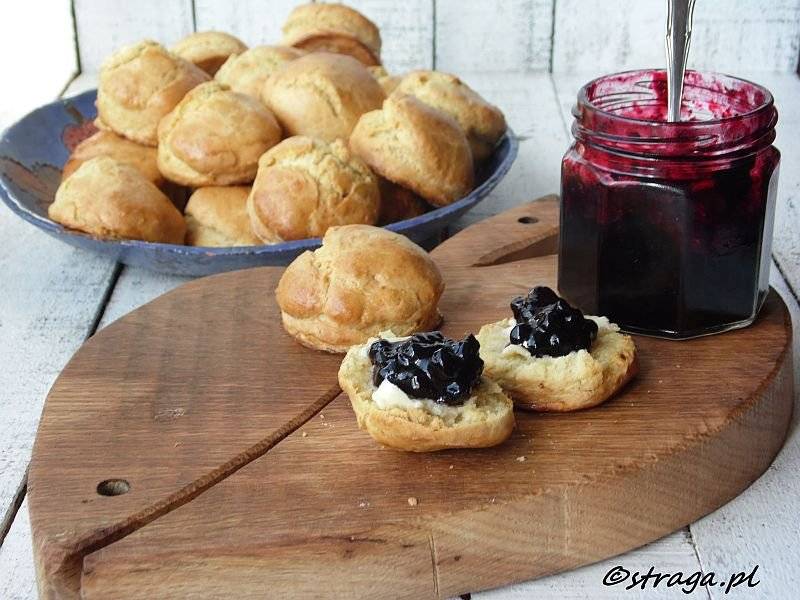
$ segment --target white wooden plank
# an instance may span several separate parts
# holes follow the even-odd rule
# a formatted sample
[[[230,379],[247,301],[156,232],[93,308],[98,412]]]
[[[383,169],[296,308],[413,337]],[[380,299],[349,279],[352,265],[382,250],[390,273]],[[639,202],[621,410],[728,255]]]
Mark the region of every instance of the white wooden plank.
[[[112,53],[121,47],[148,38],[170,45],[193,31],[192,0],[138,0],[134,2],[120,2],[116,0],[74,0],[74,6],[81,70],[85,73],[97,71],[105,59]]]
[[[665,64],[663,39],[665,34],[666,3],[662,1],[620,0],[612,3],[601,0],[556,0],[553,52],[553,72],[560,74],[579,73],[600,74],[634,68],[661,66]],[[796,72],[800,45],[800,0],[773,0],[767,4],[750,0],[703,0],[696,3],[689,67],[726,72],[757,71]]]
[[[793,422],[785,446],[768,470],[742,494],[726,505],[690,526],[701,562],[705,570],[722,575],[744,571],[749,572],[755,565],[759,565],[758,578],[760,583],[756,588],[738,587],[726,596],[723,589],[711,589],[711,598],[790,598],[790,592],[800,590],[800,556],[797,545],[800,538],[800,524],[796,516],[800,513],[800,433],[798,426],[800,414],[800,338],[797,334],[800,323],[800,308],[789,289],[773,264],[771,283],[784,299],[791,310],[795,332],[794,345],[796,399]]]
[[[59,94],[77,71],[77,65],[69,0],[32,0],[14,4],[13,17],[6,13],[0,21],[0,56],[6,57],[2,64],[2,73],[5,83],[6,91],[0,99],[0,131],[34,108],[50,101]]]
[[[507,72],[548,71],[550,63],[553,0],[511,0],[490,4],[479,2],[469,3],[458,0],[436,0],[436,69],[453,72],[470,71]]]
[[[238,0],[234,2],[215,0],[195,0],[196,29],[200,31],[209,30],[220,30],[233,34],[250,46],[281,43],[281,28],[291,10],[297,5],[304,4],[305,0],[271,0],[267,2],[260,0]]]
[[[681,530],[632,552],[571,571],[486,592],[472,594],[472,600],[528,600],[534,598],[538,600],[581,600],[588,598],[599,600],[614,599],[645,600],[674,599],[683,595],[676,587],[668,588],[663,584],[655,589],[649,586],[644,590],[637,588],[626,590],[624,585],[630,585],[631,579],[614,586],[603,585],[604,576],[616,566],[621,566],[632,574],[636,572],[647,573],[651,566],[660,573],[681,573],[688,575],[701,569],[686,530]],[[706,595],[698,589],[698,596],[702,598]]]
[[[32,600],[36,598],[36,589],[35,570],[31,546],[30,525],[26,500],[22,505],[10,531],[0,549],[0,598],[7,600]]]
[[[486,98],[504,111],[509,125],[520,139],[519,154],[510,172],[491,195],[462,218],[452,230],[458,230],[486,217],[544,195],[558,192],[560,181],[560,162],[569,142],[562,120],[550,76],[546,74],[510,75],[481,73],[460,73],[463,80]]]

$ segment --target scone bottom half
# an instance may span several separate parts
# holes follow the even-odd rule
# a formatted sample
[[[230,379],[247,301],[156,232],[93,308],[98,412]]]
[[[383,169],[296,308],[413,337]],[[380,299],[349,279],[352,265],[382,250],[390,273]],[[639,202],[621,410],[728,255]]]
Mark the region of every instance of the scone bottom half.
[[[597,406],[615,395],[639,371],[635,346],[631,337],[621,333],[617,326],[604,317],[585,316],[549,288],[536,286],[526,296],[512,299],[511,307],[514,317],[483,326],[477,336],[481,346],[481,357],[485,363],[485,372],[499,383],[518,407],[547,412],[566,412]]]
[[[380,336],[350,349],[343,360],[338,376],[340,385],[350,398],[359,426],[378,442],[391,448],[415,452],[425,452],[456,448],[482,448],[498,445],[511,436],[515,423],[512,402],[495,382],[485,376],[476,338],[471,335],[460,341],[449,339],[438,332],[419,333],[409,337],[397,337],[391,332],[383,332]]]

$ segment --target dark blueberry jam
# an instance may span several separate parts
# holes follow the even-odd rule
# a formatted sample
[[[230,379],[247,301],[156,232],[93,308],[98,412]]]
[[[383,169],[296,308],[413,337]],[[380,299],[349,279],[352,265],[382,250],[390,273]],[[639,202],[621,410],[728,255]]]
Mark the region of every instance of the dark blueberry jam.
[[[780,154],[773,144],[777,114],[770,93],[760,86],[727,76],[686,72],[682,123],[666,123],[666,87],[663,71],[636,71],[603,77],[586,85],[579,94],[573,127],[575,142],[562,161],[562,196],[559,259],[559,291],[588,313],[605,315],[628,331],[680,339],[722,331],[753,322],[768,290],[771,242]]]
[[[589,350],[597,335],[598,329],[596,323],[589,319],[585,319],[581,311],[571,306],[564,300],[558,297],[550,288],[539,286],[531,290],[526,297],[517,297],[510,304],[517,322],[510,334],[510,343],[526,348],[533,357],[547,356],[560,357],[578,350]]]
[[[442,404],[453,406],[462,405],[470,396],[472,389],[480,379],[484,364],[479,355],[479,341],[471,334],[460,341],[449,339],[439,332],[418,333],[405,340],[394,342],[380,339],[371,345],[368,353],[373,366],[373,383],[377,388],[386,378],[412,398],[429,399]]]

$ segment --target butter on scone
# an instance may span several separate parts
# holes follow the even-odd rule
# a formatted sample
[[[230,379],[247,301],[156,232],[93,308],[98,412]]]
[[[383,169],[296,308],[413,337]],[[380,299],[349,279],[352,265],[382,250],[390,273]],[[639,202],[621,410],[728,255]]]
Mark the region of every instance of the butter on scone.
[[[332,352],[346,352],[350,346],[363,343],[380,332],[390,329],[401,335],[433,329],[442,320],[437,306],[444,289],[442,277],[435,263],[425,251],[405,237],[381,228],[364,225],[350,225],[329,228],[318,250],[305,252],[289,265],[278,283],[276,296],[285,330],[302,344],[317,349]]]
[[[258,171],[247,205],[253,231],[265,242],[270,243],[323,236],[329,227],[350,224],[374,224],[377,220],[380,203],[380,194],[376,177],[360,159],[351,154],[340,139],[329,144],[324,141],[303,136],[295,136],[284,140],[261,157],[258,164]]]
[[[100,70],[96,101],[98,117],[103,124],[120,135],[144,145],[157,146],[157,128],[160,120],[177,105],[188,91],[209,79],[208,75],[193,64],[172,53],[156,42],[147,40],[118,51],[105,61]]]
[[[349,397],[360,427],[381,444],[404,451],[425,452],[451,448],[481,448],[500,444],[510,436],[514,427],[513,403],[492,380],[482,375],[483,367],[477,340],[471,335],[460,341],[448,339],[438,332],[422,333],[407,338],[397,337],[391,332],[384,332],[380,338],[369,339],[364,345],[354,346],[347,352],[338,374],[339,384]]]
[[[254,98],[235,92],[214,80],[192,89],[160,123],[158,129],[158,165],[161,172],[170,180],[193,187],[231,185],[253,182],[261,155],[281,140],[281,129],[271,112]]]
[[[186,228],[183,216],[163,193],[137,169],[129,165],[103,156],[87,160],[69,177],[61,183],[48,210],[48,214],[51,219],[69,228],[107,239],[130,239],[183,245]]]
[[[295,8],[288,17],[283,27],[283,43],[312,52],[331,52],[349,55],[366,65],[380,65],[381,39],[378,27],[364,15],[352,8],[341,4],[331,3],[309,3]]]
[[[273,74],[265,83],[262,92],[262,100],[274,112],[287,135],[305,135],[331,142],[339,138],[347,140],[356,123],[362,114],[380,107],[385,98],[385,93],[380,85],[361,63],[349,56],[323,52],[306,55],[287,64]]]
[[[252,232],[246,209],[246,204],[249,193],[249,187],[241,186],[227,186],[225,187],[205,187],[195,190],[189,199],[184,212],[187,226],[186,244],[191,246],[224,247],[261,245],[263,242]]]
[[[190,62],[212,76],[216,73],[229,57],[240,54],[248,49],[242,41],[230,34],[218,31],[202,31],[190,34],[172,46],[171,51],[182,58]]]
[[[215,74],[215,79],[235,91],[261,100],[261,93],[265,82],[271,75],[285,64],[305,55],[304,51],[286,46],[275,46],[263,45],[251,48],[239,54],[230,56]]]
[[[465,133],[454,119],[445,113],[429,106],[412,96],[394,94],[383,103],[381,109],[368,112],[360,118],[349,139],[350,148],[381,176],[411,190],[435,206],[445,206],[464,196],[472,189],[474,182],[473,159]]]
[[[488,102],[457,77],[448,73],[426,70],[409,72],[396,84],[392,93],[400,95],[409,93],[429,106],[439,109],[453,117],[464,131],[470,144],[474,160],[481,161],[489,157],[507,128],[504,116],[500,109]]]
[[[638,367],[634,342],[630,337],[619,332],[619,328],[604,317],[585,316],[548,288],[538,287],[531,290],[527,296],[515,298],[511,305],[515,317],[483,326],[477,336],[481,346],[481,356],[485,363],[485,370],[512,398],[517,406],[540,411],[566,412],[596,406],[610,398],[636,374]]]

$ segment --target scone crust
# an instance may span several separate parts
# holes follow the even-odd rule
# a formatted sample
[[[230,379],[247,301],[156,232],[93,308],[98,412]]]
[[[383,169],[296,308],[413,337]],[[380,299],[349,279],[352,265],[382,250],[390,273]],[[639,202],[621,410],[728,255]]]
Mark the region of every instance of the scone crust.
[[[430,209],[426,202],[411,191],[396,184],[382,177],[377,177],[381,196],[380,207],[377,224],[381,226],[416,217],[425,213]]]
[[[237,55],[233,55],[227,59],[215,74],[215,80],[229,87],[234,91],[239,92],[260,100],[263,86],[266,81],[271,75],[285,64],[305,55],[305,51],[287,46],[275,46],[264,45],[251,48]]]
[[[408,72],[396,85],[393,94],[411,94],[426,104],[447,113],[457,121],[466,134],[475,160],[481,161],[489,157],[507,128],[504,116],[500,109],[485,100],[457,77],[448,73],[426,70]]]
[[[203,31],[190,34],[172,46],[171,51],[182,58],[190,62],[212,76],[213,76],[230,56],[237,55],[247,50],[247,46],[242,41],[230,34],[218,31]]]
[[[363,225],[350,225],[330,228],[324,237],[322,247],[313,252],[305,252],[288,266],[275,291],[285,330],[301,343],[309,347],[330,352],[345,352],[352,345],[362,343],[382,331],[393,330],[398,336],[434,329],[441,320],[437,305],[445,286],[436,264],[425,251],[403,236],[380,228]]]
[[[323,141],[302,136],[296,136],[283,141],[262,156],[259,161],[258,172],[247,204],[253,230],[263,241],[270,242],[292,240],[323,236],[329,227],[356,223],[373,224],[377,220],[380,203],[380,194],[376,177],[361,160],[353,156],[340,139],[330,144]]]
[[[338,138],[347,139],[362,114],[380,107],[385,95],[382,88],[361,63],[350,56],[321,52],[309,54],[287,64],[266,81],[262,93],[262,99],[273,111],[287,135],[305,135],[331,142]]]
[[[336,51],[350,54],[365,64],[372,65],[380,63],[381,39],[378,27],[364,15],[349,7],[341,4],[310,3],[297,7],[292,11],[283,27],[283,43],[290,46],[304,47],[308,49]]]
[[[392,93],[399,83],[401,79],[400,77],[391,75],[382,65],[377,65],[375,66],[368,66],[367,69],[374,78],[376,79],[383,89],[387,97]]]
[[[474,185],[473,160],[469,144],[463,131],[456,121],[444,112],[426,105],[411,95],[393,95],[383,103],[382,109],[367,113],[361,117],[352,133],[349,142],[354,153],[359,156],[374,170],[387,179],[412,190],[429,202],[437,206],[445,206],[466,195]]]
[[[375,390],[372,380],[372,366],[363,346],[353,346],[346,355],[339,370],[338,378],[340,386],[348,395],[357,418],[358,425],[379,443],[397,449],[416,452],[427,452],[451,448],[480,448],[498,445],[511,436],[515,423],[512,402],[497,384],[487,377],[483,377],[472,393],[476,400],[475,407],[465,408],[465,413],[459,421],[451,423],[422,409],[405,410],[401,408],[379,409],[372,400],[372,394]]]
[[[177,105],[188,91],[210,78],[206,73],[191,63],[168,51],[158,43],[147,40],[135,45],[125,47],[110,57],[103,65],[100,71],[96,103],[100,120],[115,132],[136,142],[150,146],[157,146],[157,129],[159,121]]]
[[[187,226],[186,243],[193,246],[224,247],[259,245],[263,243],[252,233],[246,209],[246,203],[250,187],[240,186],[229,186],[227,187],[206,187],[195,190],[189,199],[184,212]]]
[[[68,178],[62,182],[48,211],[50,218],[64,226],[106,239],[135,239],[153,242],[183,244],[186,228],[183,217],[164,194],[135,168],[107,157],[96,157],[85,162]]]
[[[598,324],[598,335],[589,351],[580,350],[563,357],[549,357],[533,358],[525,353],[502,354],[509,341],[506,331],[512,326],[512,320],[508,319],[483,326],[477,336],[481,347],[480,354],[485,363],[484,372],[500,384],[518,406],[539,411],[556,412],[566,412],[597,406],[611,397],[627,383],[638,371],[635,346],[631,337],[620,333],[617,327],[604,318],[588,316]]]
[[[281,130],[276,120],[269,110],[252,97],[232,91],[214,80],[197,87],[187,94],[179,104],[159,124],[158,166],[163,175],[175,182],[194,187],[251,183],[255,177],[260,156],[281,140]]]
[[[164,178],[158,169],[157,160],[157,150],[152,147],[142,145],[120,136],[109,130],[100,130],[79,143],[70,156],[62,170],[62,180],[67,178],[85,162],[99,156],[105,156],[134,167],[140,171],[145,177],[160,188],[164,183]]]

